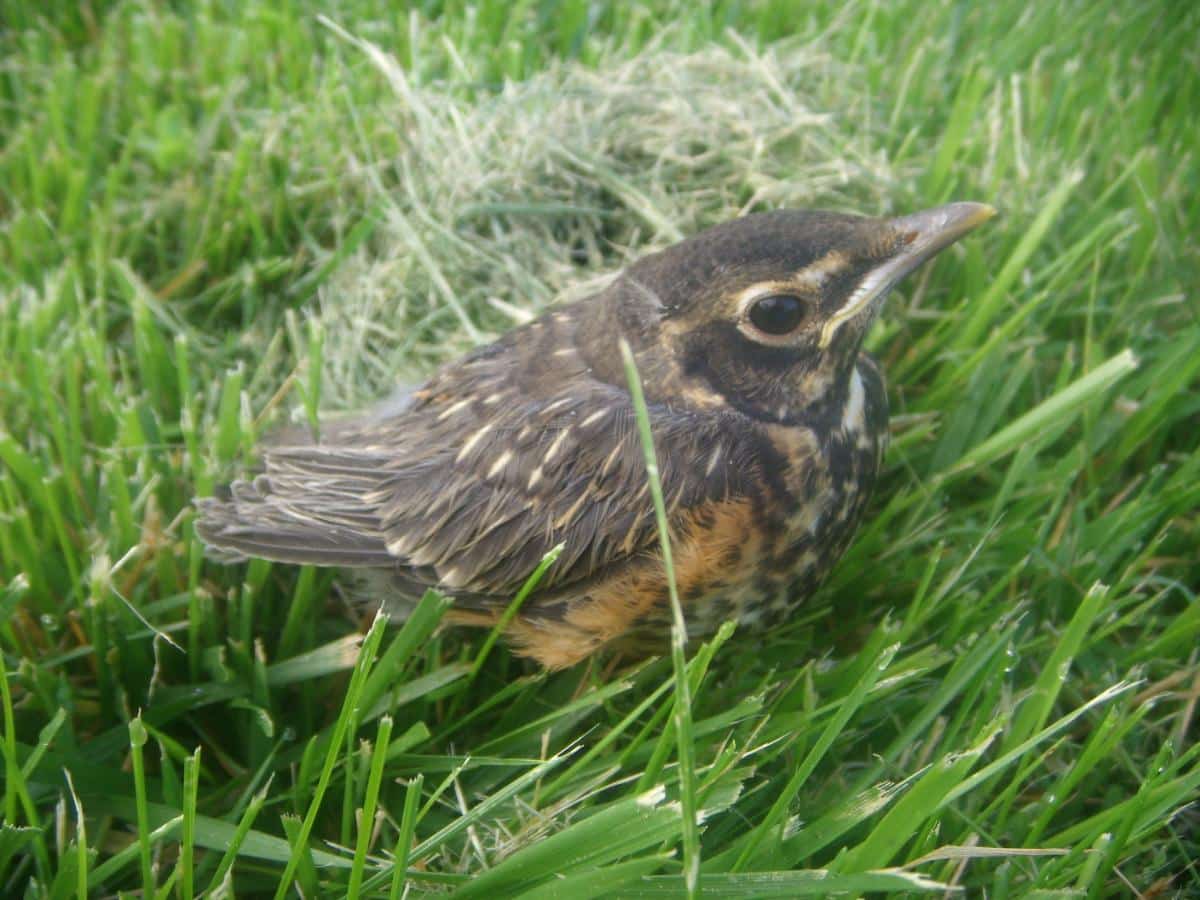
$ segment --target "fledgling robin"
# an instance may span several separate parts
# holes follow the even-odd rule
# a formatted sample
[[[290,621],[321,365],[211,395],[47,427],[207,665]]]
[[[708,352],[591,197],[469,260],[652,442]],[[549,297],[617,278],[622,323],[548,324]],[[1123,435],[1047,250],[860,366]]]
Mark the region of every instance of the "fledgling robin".
[[[629,265],[603,292],[551,311],[447,365],[403,401],[326,427],[319,442],[287,438],[263,449],[263,472],[199,502],[198,533],[218,556],[368,569],[386,581],[385,604],[401,610],[432,587],[454,599],[450,622],[491,626],[550,548],[565,546],[507,631],[516,651],[554,669],[569,666],[611,643],[669,630],[668,594],[643,454],[618,346],[621,336],[631,345],[645,389],[668,515],[679,591],[690,634],[706,634],[727,617],[758,626],[775,622],[802,603],[844,551],[863,513],[887,444],[887,404],[882,374],[861,343],[889,291],[902,277],[995,214],[987,204],[957,203],[891,219],[808,211],[776,211],[730,221]]]

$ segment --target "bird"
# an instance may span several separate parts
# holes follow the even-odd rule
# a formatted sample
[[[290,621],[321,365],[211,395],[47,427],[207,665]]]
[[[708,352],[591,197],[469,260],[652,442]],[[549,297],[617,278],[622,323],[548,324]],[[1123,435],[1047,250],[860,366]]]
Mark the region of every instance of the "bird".
[[[440,368],[424,384],[375,408],[322,425],[319,438],[291,429],[264,444],[259,469],[197,501],[196,532],[214,558],[227,562],[253,558],[356,570],[388,613],[403,616],[430,588],[451,599],[447,622],[494,628],[528,578],[554,548],[559,552],[504,631],[512,650],[550,670],[564,669],[605,650],[645,646],[668,636],[672,621],[669,586],[632,395],[619,345],[626,342],[641,381],[657,460],[677,592],[689,638],[711,633],[726,620],[767,631],[792,615],[810,597],[851,542],[875,485],[888,441],[888,404],[883,372],[862,344],[890,291],[902,278],[996,214],[989,204],[960,201],[901,216],[877,217],[829,211],[783,209],[735,217],[628,265],[597,293],[553,308]]]

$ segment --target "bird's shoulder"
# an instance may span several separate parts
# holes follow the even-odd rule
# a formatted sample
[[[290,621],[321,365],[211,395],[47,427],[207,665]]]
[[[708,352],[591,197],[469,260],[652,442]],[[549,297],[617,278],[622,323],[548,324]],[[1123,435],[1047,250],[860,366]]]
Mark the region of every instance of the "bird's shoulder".
[[[552,548],[563,545],[557,561],[544,576],[543,587],[553,588],[586,581],[655,546],[657,539],[645,459],[627,386],[600,378],[573,340],[571,310],[553,312],[441,370],[388,415],[346,424],[333,440],[349,449],[374,473],[369,490],[358,489],[358,502],[374,521],[371,532],[408,587],[433,586],[465,597],[510,597]],[[648,407],[666,505],[673,522],[684,523],[699,509],[752,496],[761,488],[765,470],[764,445],[736,412],[694,408],[665,399],[653,400]],[[291,461],[307,469],[329,448],[310,448],[311,462]]]

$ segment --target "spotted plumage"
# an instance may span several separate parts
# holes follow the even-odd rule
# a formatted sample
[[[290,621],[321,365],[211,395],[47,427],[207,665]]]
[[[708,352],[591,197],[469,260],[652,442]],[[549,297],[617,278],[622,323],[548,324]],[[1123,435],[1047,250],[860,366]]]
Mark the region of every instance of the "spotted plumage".
[[[666,630],[668,596],[644,462],[617,341],[628,340],[644,382],[670,526],[679,589],[691,633],[706,633],[728,616],[759,625],[778,621],[812,592],[849,543],[871,492],[887,440],[887,404],[882,374],[861,343],[888,290],[904,275],[991,215],[990,206],[955,204],[892,220],[788,210],[736,219],[632,264],[602,292],[544,315],[443,368],[419,389],[374,411],[325,426],[319,443],[289,432],[263,449],[263,472],[199,502],[198,532],[216,556],[348,567],[370,572],[380,600],[399,612],[431,586],[455,598],[450,621],[490,626],[551,547],[564,548],[507,632],[516,650],[550,667],[565,667],[606,646]]]

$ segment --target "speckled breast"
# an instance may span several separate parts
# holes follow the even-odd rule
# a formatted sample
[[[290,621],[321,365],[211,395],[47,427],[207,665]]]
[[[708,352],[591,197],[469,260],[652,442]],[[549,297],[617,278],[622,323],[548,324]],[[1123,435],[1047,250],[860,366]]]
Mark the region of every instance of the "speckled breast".
[[[773,520],[762,530],[770,536],[752,578],[732,585],[688,608],[688,632],[699,635],[712,632],[721,622],[734,617],[743,625],[764,627],[784,620],[816,590],[850,544],[871,496],[888,441],[888,408],[883,380],[875,361],[863,354],[854,370],[844,399],[827,416],[802,426],[772,426],[766,430],[768,439],[784,463],[773,502],[766,505]]]

